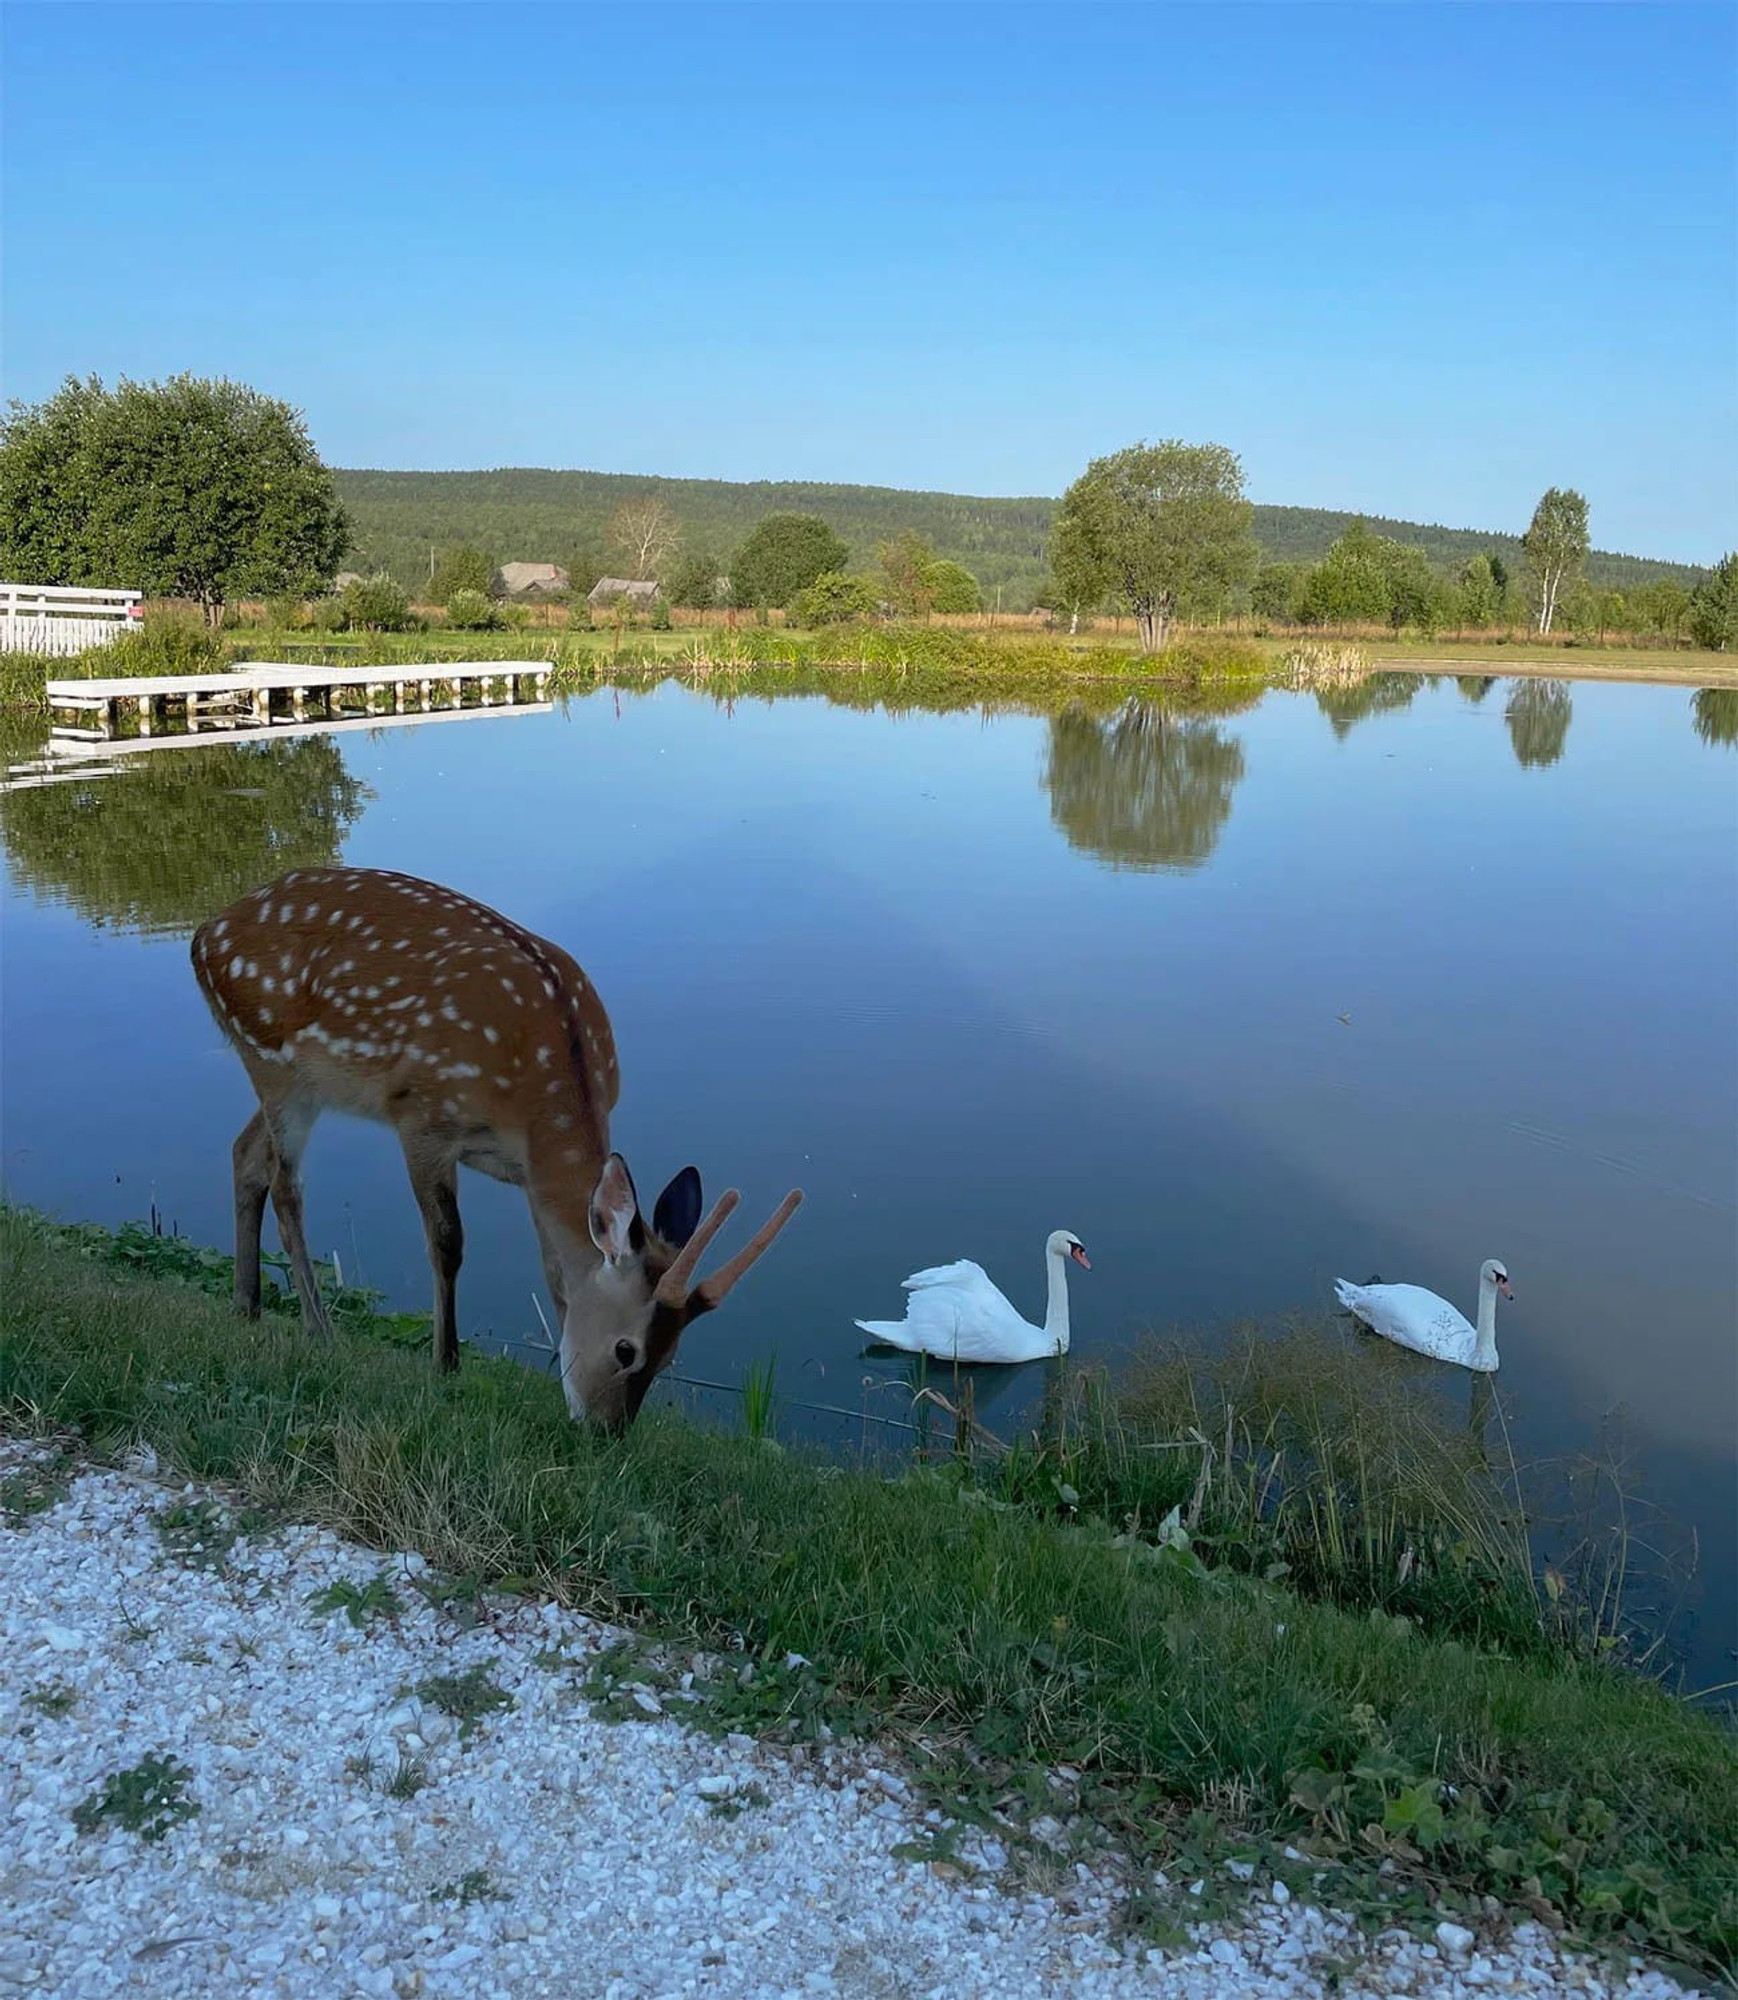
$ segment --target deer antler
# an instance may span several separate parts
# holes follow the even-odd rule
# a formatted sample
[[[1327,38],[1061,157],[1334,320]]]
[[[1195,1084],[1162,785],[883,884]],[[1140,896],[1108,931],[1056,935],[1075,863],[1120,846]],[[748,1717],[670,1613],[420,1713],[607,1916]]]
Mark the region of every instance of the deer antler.
[[[769,1220],[733,1258],[694,1289],[697,1309],[709,1310],[717,1306],[733,1286],[767,1249],[804,1200],[803,1191],[792,1189]]]
[[[680,1307],[686,1300],[689,1282],[700,1258],[741,1201],[738,1190],[728,1189],[721,1195],[711,1211],[682,1248],[656,1288],[655,1297],[662,1303]]]

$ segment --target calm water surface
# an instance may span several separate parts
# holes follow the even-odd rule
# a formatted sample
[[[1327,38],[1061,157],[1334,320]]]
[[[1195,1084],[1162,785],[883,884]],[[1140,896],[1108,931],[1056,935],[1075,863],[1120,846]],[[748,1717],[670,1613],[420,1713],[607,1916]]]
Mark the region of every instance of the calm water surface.
[[[1524,1452],[1581,1450],[1624,1411],[1650,1494],[1701,1537],[1701,1586],[1682,1636],[1694,1682],[1732,1673],[1738,1441],[1738,747],[1738,702],[1679,689],[1387,677],[1335,699],[1273,693],[1239,714],[1188,717],[1136,703],[1053,715],[863,711],[812,698],[723,700],[677,687],[573,700],[562,713],[151,753],[100,779],[5,794],[3,1173],[14,1197],[111,1223],[158,1206],[189,1235],[228,1241],[230,1142],[252,1100],[192,985],[185,938],[222,901],[290,866],[339,860],[430,875],[498,906],[576,953],[612,1010],[625,1082],[613,1133],[647,1194],[690,1158],[759,1214],[797,1182],[810,1203],[742,1291],[684,1345],[684,1371],[727,1382],[773,1351],[788,1396],[899,1413],[899,1363],[861,1356],[853,1316],[899,1316],[906,1271],[969,1255],[1041,1318],[1044,1234],[1073,1227],[1094,1256],[1073,1287],[1077,1352],[1109,1356],[1146,1330],[1324,1307],[1333,1276],[1408,1278],[1473,1308],[1480,1260],[1506,1258],[1518,1297],[1499,1317],[1503,1387]],[[310,1237],[403,1306],[426,1303],[423,1241],[394,1141],[378,1128],[328,1120],[308,1155]],[[467,1176],[463,1324],[508,1344],[537,1334],[535,1249],[521,1196]],[[1004,1371],[978,1391],[986,1422],[1017,1416],[1034,1371]]]

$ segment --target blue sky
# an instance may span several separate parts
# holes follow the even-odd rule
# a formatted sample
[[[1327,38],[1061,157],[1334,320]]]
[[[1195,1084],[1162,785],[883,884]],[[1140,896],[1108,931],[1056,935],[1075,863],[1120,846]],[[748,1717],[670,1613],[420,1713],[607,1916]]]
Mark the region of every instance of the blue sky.
[[[1252,498],[1518,530],[1547,483],[1587,492],[1596,545],[1705,562],[1738,542],[1738,11],[1728,5],[1020,6],[9,5],[5,11],[5,393],[33,401],[68,374],[227,373],[297,403],[329,462],[427,468],[533,464],[732,478],[799,477],[999,493],[1056,493],[1094,455],[1145,436],[1224,441],[1242,455]]]

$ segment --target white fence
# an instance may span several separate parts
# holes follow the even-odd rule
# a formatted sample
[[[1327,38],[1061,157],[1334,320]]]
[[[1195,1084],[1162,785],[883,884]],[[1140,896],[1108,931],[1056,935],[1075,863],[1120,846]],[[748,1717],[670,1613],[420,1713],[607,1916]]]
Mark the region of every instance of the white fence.
[[[137,591],[24,585],[0,582],[0,652],[27,652],[63,656],[75,655],[90,646],[105,644],[138,621],[141,593]]]

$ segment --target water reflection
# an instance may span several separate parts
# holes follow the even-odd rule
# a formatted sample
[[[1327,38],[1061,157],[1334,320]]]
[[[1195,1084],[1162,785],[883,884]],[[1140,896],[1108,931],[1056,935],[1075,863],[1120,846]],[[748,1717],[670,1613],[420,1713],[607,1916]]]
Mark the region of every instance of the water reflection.
[[[96,770],[91,777],[0,794],[0,818],[9,875],[45,901],[65,903],[98,928],[154,933],[188,932],[234,897],[292,867],[331,866],[373,792],[347,772],[339,747],[331,738],[306,737],[267,744],[229,744],[152,752],[113,771]]]
[[[1336,737],[1343,740],[1355,724],[1377,714],[1399,711],[1408,707],[1425,686],[1428,676],[1402,672],[1378,672],[1346,686],[1320,689],[1316,695],[1318,707],[1329,720]]]
[[[1525,768],[1552,766],[1562,757],[1573,713],[1572,697],[1567,682],[1538,678],[1524,678],[1513,681],[1504,713],[1516,759]]]
[[[1481,703],[1495,684],[1497,677],[1493,675],[1459,675],[1455,677],[1457,687],[1465,700],[1474,705]]]
[[[1693,726],[1698,737],[1705,744],[1730,746],[1738,744],[1738,688],[1704,688],[1696,691],[1692,700]]]
[[[1241,744],[1212,722],[1196,717],[1181,717],[1152,702],[1129,700],[1109,719],[1099,719],[1075,708],[1051,719],[1045,773],[1054,821],[1072,845],[1123,868],[1191,870],[1210,858],[1231,809],[1233,791],[1246,770]]]

